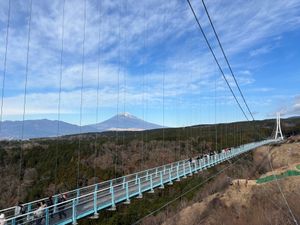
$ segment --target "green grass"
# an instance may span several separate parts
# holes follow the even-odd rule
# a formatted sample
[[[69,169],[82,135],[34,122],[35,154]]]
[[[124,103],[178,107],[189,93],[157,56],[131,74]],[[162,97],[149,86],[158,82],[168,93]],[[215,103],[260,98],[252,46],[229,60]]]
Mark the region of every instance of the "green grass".
[[[258,183],[258,184],[270,182],[276,179],[282,179],[286,177],[293,176],[300,176],[300,172],[295,170],[289,170],[281,174],[277,175],[272,175],[257,179],[256,183]]]
[[[299,170],[300,170],[300,164],[295,167]]]

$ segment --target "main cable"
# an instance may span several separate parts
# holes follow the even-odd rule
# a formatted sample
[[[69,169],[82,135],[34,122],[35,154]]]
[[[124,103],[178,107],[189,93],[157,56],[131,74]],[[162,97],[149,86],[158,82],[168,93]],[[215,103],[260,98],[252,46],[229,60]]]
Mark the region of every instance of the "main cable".
[[[206,13],[210,22],[211,26],[213,30],[219,45],[224,57],[226,62],[228,66],[232,76],[238,89],[245,104],[253,120],[255,120],[253,115],[248,105],[242,92],[234,74],[232,68],[226,55],[222,45],[220,41],[219,37],[216,31],[212,21],[210,15],[204,2],[204,0],[201,0],[204,7]]]
[[[192,12],[200,30],[203,36],[210,51],[213,56],[214,59],[222,75],[226,82],[226,83],[230,90],[234,98],[240,109],[244,115],[248,122],[249,120],[244,110],[238,100],[225,75],[224,72],[221,67],[211,46],[205,33],[194,10],[192,4],[191,6],[190,0],[187,0],[187,1]]]

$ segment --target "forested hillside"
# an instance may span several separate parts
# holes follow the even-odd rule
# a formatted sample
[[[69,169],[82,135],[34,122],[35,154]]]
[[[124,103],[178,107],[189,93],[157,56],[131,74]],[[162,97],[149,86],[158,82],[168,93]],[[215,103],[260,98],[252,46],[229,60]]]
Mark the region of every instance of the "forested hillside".
[[[55,192],[73,189],[78,185],[82,186],[152,167],[213,150],[235,146],[270,136],[275,125],[275,120],[256,121],[254,126],[246,122],[226,124],[193,126],[192,127],[160,129],[141,132],[113,132],[76,135],[45,139],[36,139],[25,141],[1,141],[0,146],[0,161],[1,165],[0,172],[1,179],[0,186],[0,208],[15,205],[18,199],[17,191],[20,186],[19,200],[27,201],[50,195]],[[282,125],[284,134],[288,135],[300,133],[300,118],[295,118],[283,120]],[[77,173],[79,164],[79,174]]]

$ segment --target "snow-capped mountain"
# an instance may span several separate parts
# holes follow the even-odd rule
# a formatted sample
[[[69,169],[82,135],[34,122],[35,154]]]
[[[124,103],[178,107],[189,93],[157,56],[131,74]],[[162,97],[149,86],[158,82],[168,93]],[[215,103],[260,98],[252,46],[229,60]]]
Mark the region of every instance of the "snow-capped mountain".
[[[114,116],[111,118],[100,123],[96,124],[88,125],[91,127],[95,128],[99,131],[109,131],[113,130],[126,131],[137,131],[155,129],[162,128],[162,126],[152,123],[147,122],[135,116],[128,113],[123,113]]]

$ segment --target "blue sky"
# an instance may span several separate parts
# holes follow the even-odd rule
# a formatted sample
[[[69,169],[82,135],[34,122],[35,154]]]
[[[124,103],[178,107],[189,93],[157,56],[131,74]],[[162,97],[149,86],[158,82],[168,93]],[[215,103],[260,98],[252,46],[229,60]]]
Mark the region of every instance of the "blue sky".
[[[162,2],[157,0],[141,1],[126,0],[122,1],[99,1],[87,0],[85,55],[82,115],[82,124],[89,124],[99,122],[121,112],[125,111],[151,122],[172,126],[181,126],[193,124],[235,121],[244,119],[219,72],[197,27],[186,1],[175,0]],[[300,70],[299,66],[300,50],[300,0],[270,0],[230,1],[212,0],[207,2],[208,9],[243,92],[256,119],[260,119],[274,117],[274,112],[281,111],[285,116],[300,115]],[[28,90],[25,119],[58,119],[58,100],[61,42],[62,8],[62,0],[43,1],[33,0],[28,82]],[[65,13],[61,108],[61,120],[79,125],[80,113],[83,25],[83,0],[66,0]],[[22,120],[24,87],[27,42],[28,0],[20,1],[11,0],[11,21],[8,40],[7,67],[3,107],[3,120]],[[1,84],[3,77],[3,66],[5,51],[6,26],[8,7],[8,0],[2,0],[0,4],[0,60]],[[200,2],[193,0],[194,8],[224,69],[226,66]],[[99,69],[99,113],[96,117],[97,99],[98,67]],[[226,68],[226,75],[238,95],[237,90]]]

